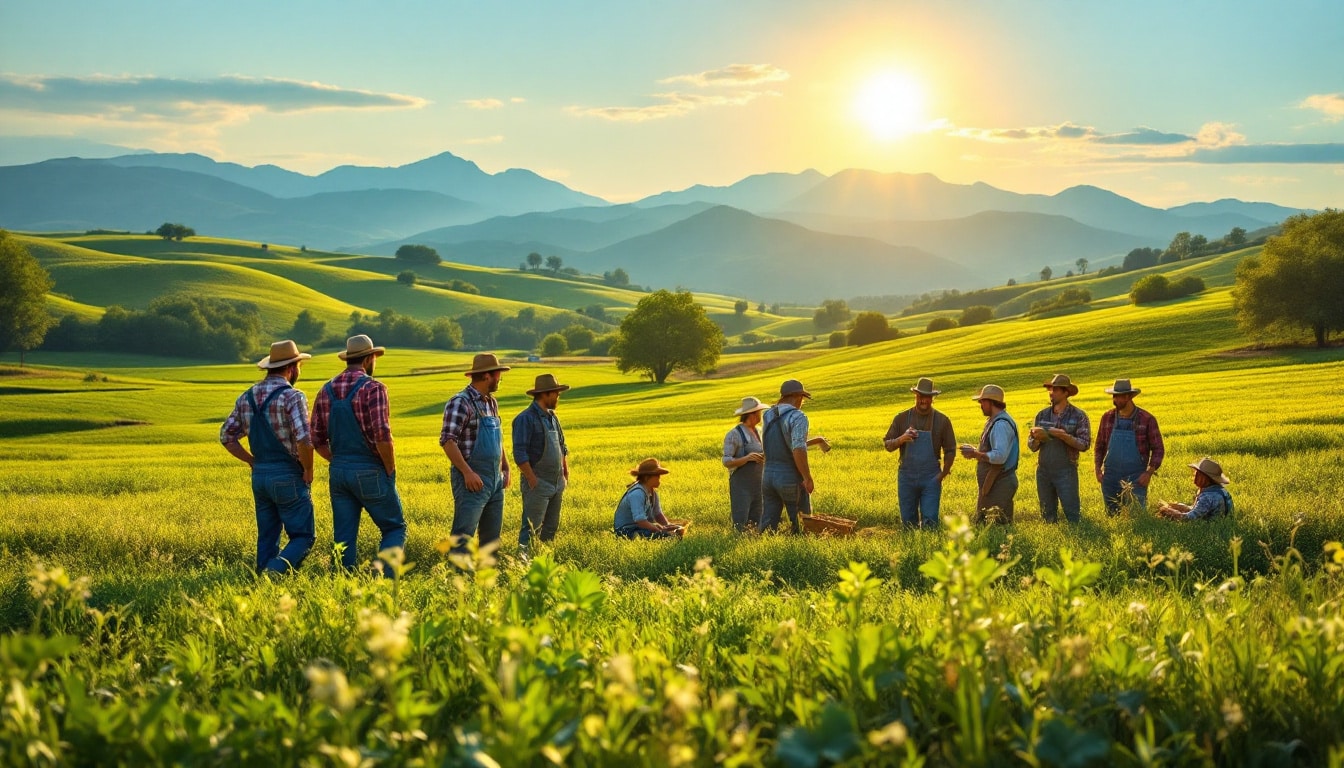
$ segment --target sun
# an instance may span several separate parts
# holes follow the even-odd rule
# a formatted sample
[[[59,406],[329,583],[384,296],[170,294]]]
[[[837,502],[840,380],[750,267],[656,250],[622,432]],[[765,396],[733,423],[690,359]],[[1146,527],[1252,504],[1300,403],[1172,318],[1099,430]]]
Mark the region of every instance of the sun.
[[[925,124],[925,92],[919,81],[905,72],[887,71],[874,76],[864,83],[854,102],[854,113],[874,137],[880,140],[892,140],[920,130]]]

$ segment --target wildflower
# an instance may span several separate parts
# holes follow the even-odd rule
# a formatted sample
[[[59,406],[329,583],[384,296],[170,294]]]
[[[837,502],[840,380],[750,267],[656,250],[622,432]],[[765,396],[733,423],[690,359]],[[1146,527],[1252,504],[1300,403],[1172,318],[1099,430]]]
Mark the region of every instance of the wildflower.
[[[791,618],[779,623],[774,634],[772,642],[772,649],[779,650],[787,646],[789,640],[797,631],[797,621]]]
[[[904,745],[908,737],[908,728],[899,720],[890,723],[878,730],[870,731],[867,736],[870,744],[879,747],[899,747]]]
[[[412,621],[410,614],[404,612],[395,620],[388,616],[373,609],[366,608],[360,611],[359,628],[365,639],[366,647],[378,662],[394,665],[402,660],[409,649],[409,632]]]
[[[316,700],[341,712],[349,711],[355,703],[354,695],[350,688],[346,677],[341,669],[324,660],[318,662],[305,668],[305,675],[310,685],[309,694]]]
[[[1226,727],[1234,729],[1242,724],[1244,720],[1243,711],[1238,703],[1229,699],[1224,699],[1221,707],[1221,711]]]
[[[277,623],[285,623],[290,619],[292,611],[297,606],[297,602],[288,592],[284,592],[277,601],[275,614],[274,618]]]
[[[1145,603],[1138,601],[1131,601],[1128,606],[1128,611],[1135,616],[1142,616],[1147,612],[1148,608]]]
[[[675,722],[681,722],[700,708],[699,683],[693,679],[670,679],[664,686],[664,695],[667,700],[666,715]]]

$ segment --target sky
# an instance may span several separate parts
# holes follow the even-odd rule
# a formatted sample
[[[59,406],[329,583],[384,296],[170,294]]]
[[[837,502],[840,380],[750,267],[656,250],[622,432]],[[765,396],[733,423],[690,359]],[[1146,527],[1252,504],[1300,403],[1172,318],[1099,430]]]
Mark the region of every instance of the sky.
[[[394,166],[449,151],[493,173],[517,166],[618,203],[697,184],[726,185],[756,173],[863,168],[884,172],[930,173],[952,183],[984,182],[1014,192],[1047,194],[1088,183],[1158,207],[1231,197],[1309,208],[1344,207],[1344,4],[1334,0],[1138,2],[824,0],[513,2],[288,0],[284,2],[69,2],[65,0],[8,0],[0,5],[0,159],[13,164],[61,154],[96,156],[103,145],[202,155],[251,166],[268,163],[312,175],[342,164]]]

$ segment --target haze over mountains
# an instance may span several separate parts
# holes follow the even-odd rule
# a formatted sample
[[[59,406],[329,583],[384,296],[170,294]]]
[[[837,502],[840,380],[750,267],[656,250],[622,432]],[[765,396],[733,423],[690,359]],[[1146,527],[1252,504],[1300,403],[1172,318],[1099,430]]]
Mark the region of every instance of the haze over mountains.
[[[591,273],[623,267],[635,283],[657,287],[679,286],[769,301],[816,301],[822,298],[976,287],[1032,275],[1048,264],[1061,273],[1081,257],[1100,267],[1138,246],[1164,246],[1176,232],[1185,231],[1215,239],[1237,226],[1252,231],[1277,223],[1298,210],[1270,204],[1226,200],[1155,209],[1093,186],[1076,186],[1054,195],[1018,194],[983,184],[953,185],[928,174],[881,173],[851,168],[828,177],[816,171],[759,174],[725,187],[698,186],[657,194],[631,204],[615,205],[520,168],[490,175],[468,160],[446,153],[395,168],[342,166],[312,177],[271,165],[249,167],[192,154],[139,153],[98,160],[70,158],[0,168],[0,227],[24,231],[108,229],[147,232],[165,221],[184,222],[202,234],[389,255],[403,242],[435,246],[446,259],[487,266],[517,266],[531,251],[562,256],[566,264]]]

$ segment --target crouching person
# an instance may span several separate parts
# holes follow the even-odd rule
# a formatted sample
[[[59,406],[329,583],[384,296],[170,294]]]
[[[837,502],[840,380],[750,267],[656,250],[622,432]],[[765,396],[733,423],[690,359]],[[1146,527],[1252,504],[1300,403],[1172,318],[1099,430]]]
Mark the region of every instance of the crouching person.
[[[678,537],[683,529],[670,523],[662,511],[657,491],[663,475],[668,474],[669,470],[661,466],[656,458],[647,458],[629,473],[637,479],[628,486],[617,507],[614,522],[614,531],[619,536],[630,539],[642,538],[655,539]]]
[[[1193,506],[1177,502],[1163,502],[1158,509],[1158,514],[1169,519],[1182,520],[1210,520],[1219,515],[1231,516],[1234,511],[1233,501],[1230,494],[1225,487],[1230,481],[1218,463],[1209,457],[1203,457],[1196,463],[1188,465],[1194,470],[1193,481],[1197,489]]]

